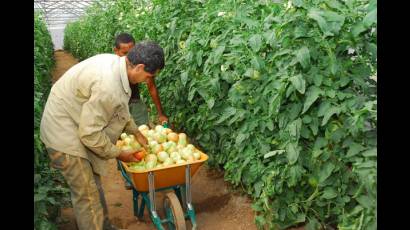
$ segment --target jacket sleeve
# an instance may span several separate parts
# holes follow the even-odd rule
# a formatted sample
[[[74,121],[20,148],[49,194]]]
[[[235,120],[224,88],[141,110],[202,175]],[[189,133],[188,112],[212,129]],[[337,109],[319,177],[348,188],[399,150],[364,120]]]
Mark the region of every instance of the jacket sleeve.
[[[127,123],[124,129],[125,132],[128,133],[135,134],[133,133],[139,132],[138,127],[135,122],[133,118],[131,117],[133,116],[130,116],[130,120]]]
[[[97,82],[91,88],[91,95],[88,101],[83,104],[79,124],[79,136],[82,143],[93,152],[101,158],[108,159],[118,157],[120,153],[120,149],[113,144],[103,130],[107,126],[115,111],[115,105],[112,96],[102,90]]]

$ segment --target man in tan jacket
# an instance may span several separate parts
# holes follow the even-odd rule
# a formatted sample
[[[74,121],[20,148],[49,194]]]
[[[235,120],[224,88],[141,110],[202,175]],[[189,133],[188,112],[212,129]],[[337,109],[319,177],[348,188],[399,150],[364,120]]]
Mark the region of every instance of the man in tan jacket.
[[[101,184],[100,177],[105,175],[107,170],[107,160],[115,158],[125,162],[138,161],[133,155],[122,152],[115,144],[123,130],[128,133],[132,133],[142,145],[147,146],[147,140],[139,131],[129,112],[128,104],[131,94],[130,84],[140,83],[154,77],[164,66],[164,53],[160,46],[152,42],[142,42],[137,44],[123,57],[111,54],[102,54],[94,56],[79,63],[68,70],[52,87],[43,114],[40,127],[40,134],[49,154],[52,166],[60,169],[70,188],[73,206],[78,228],[82,230],[94,230],[118,229],[109,223],[106,204]]]

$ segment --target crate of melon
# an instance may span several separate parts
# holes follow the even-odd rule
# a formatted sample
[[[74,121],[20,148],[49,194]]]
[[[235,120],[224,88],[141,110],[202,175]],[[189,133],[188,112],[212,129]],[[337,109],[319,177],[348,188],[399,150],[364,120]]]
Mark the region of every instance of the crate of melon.
[[[188,142],[187,137],[185,133],[176,133],[169,128],[159,125],[152,129],[145,125],[141,125],[138,130],[148,139],[148,146],[146,150],[136,141],[134,136],[123,133],[120,140],[117,141],[117,145],[122,151],[129,152],[133,152],[135,157],[141,161],[129,163],[120,162],[123,170],[131,181],[134,188],[138,191],[145,192],[149,190],[149,183],[148,176],[151,171],[155,176],[155,189],[160,189],[180,185],[184,185],[186,181],[186,166],[189,165],[191,178],[209,157],[193,145]]]

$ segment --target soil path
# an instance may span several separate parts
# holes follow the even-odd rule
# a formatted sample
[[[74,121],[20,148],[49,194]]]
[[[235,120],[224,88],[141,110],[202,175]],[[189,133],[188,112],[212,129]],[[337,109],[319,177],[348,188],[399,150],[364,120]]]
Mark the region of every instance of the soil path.
[[[192,200],[196,213],[198,230],[257,230],[256,225],[254,223],[254,212],[251,207],[252,202],[248,197],[235,193],[223,179],[223,173],[208,168],[204,165],[192,179]],[[116,160],[110,160],[108,176],[102,178],[103,186],[108,207],[109,217],[112,223],[123,229],[136,230],[151,230],[155,229],[149,218],[146,210],[142,221],[136,220],[133,215],[132,204],[132,192],[125,189],[122,177],[117,169]],[[53,82],[57,81],[70,67],[78,62],[70,53],[63,51],[55,51],[56,63],[56,67],[53,73]],[[75,219],[72,208],[64,208],[61,213],[65,223],[61,224],[59,229],[64,230],[75,230]],[[157,208],[160,216],[163,216],[162,201],[164,193],[159,192],[156,197]],[[187,225],[190,226],[189,221]]]

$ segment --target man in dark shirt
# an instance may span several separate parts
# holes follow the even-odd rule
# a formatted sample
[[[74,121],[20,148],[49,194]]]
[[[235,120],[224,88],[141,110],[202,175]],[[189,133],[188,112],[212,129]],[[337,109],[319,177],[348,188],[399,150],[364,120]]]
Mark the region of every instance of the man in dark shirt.
[[[149,122],[148,111],[147,107],[144,102],[140,99],[139,84],[130,85],[132,92],[131,98],[129,104],[130,112],[134,119],[137,125],[148,124]],[[135,41],[131,34],[125,33],[121,33],[115,38],[115,42],[114,53],[120,56],[125,56],[131,48],[133,48],[135,44]],[[156,86],[154,78],[151,78],[146,81],[147,86],[150,94],[155,105],[158,113],[158,120],[161,125],[165,122],[168,122],[168,118],[163,112],[160,100]]]

